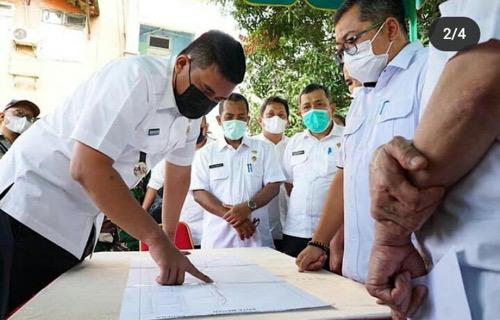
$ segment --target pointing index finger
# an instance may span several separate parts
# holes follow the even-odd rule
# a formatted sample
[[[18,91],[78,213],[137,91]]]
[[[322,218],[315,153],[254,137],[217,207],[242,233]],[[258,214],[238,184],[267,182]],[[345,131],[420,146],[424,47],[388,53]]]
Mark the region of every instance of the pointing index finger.
[[[188,266],[186,270],[189,273],[195,277],[201,280],[206,283],[213,283],[213,280],[209,277],[200,271],[190,262],[188,262]]]

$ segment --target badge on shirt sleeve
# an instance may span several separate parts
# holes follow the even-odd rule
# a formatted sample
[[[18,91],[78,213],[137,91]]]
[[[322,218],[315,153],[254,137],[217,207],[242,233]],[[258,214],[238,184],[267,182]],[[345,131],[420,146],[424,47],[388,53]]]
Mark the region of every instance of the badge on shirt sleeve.
[[[137,178],[141,179],[146,176],[148,172],[148,168],[146,163],[144,162],[138,162],[134,167],[134,174]]]
[[[139,162],[135,165],[133,170],[136,177],[140,179],[144,178],[147,175],[148,171],[148,167],[146,163],[146,158],[147,154],[146,153],[141,151],[139,155]]]

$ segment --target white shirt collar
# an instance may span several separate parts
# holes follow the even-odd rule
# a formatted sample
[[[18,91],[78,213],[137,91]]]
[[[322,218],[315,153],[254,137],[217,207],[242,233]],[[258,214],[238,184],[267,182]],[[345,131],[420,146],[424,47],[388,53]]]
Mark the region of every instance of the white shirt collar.
[[[274,145],[280,145],[284,143],[288,140],[288,138],[287,136],[283,134],[282,139],[276,144],[270,140],[265,136],[263,132],[262,132],[256,136],[255,137],[260,139],[264,140],[264,141]]]
[[[401,50],[393,59],[389,62],[388,67],[390,66],[406,70],[410,65],[413,58],[417,52],[418,51],[424,47],[420,41],[415,41],[410,43],[409,43],[404,47]]]
[[[163,94],[164,94],[158,109],[166,109],[175,108],[178,112],[178,109],[175,98],[173,85],[174,70],[174,66],[175,60],[174,58],[173,62],[170,60],[166,60],[166,72],[167,74],[165,78],[167,79],[166,84],[166,89]]]
[[[218,151],[222,151],[225,148],[230,146],[227,142],[224,137],[222,137],[218,139],[217,143],[217,147]],[[244,135],[240,146],[252,147],[252,139]]]
[[[342,135],[342,128],[334,123],[332,119],[333,125],[333,126],[329,134],[322,139],[322,140],[327,139],[331,137],[341,137]],[[307,138],[311,138],[315,139],[319,141],[315,136],[313,136],[311,132],[307,129],[304,130],[305,135],[303,135]]]

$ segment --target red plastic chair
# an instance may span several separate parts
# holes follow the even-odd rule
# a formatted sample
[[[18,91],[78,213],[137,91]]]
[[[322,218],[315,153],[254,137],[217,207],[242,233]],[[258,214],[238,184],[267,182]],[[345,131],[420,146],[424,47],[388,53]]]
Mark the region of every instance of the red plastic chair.
[[[187,223],[180,221],[177,226],[176,233],[175,244],[178,249],[185,250],[189,250],[194,249],[194,243],[193,243],[191,231]],[[140,251],[148,251],[149,247],[145,243],[141,242],[140,243]]]

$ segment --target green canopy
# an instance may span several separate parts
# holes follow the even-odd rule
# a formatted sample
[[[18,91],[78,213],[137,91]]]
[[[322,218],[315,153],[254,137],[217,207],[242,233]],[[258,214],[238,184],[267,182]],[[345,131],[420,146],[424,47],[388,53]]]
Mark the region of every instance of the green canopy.
[[[417,40],[418,36],[417,29],[417,9],[421,8],[425,0],[404,0],[406,15],[409,21],[409,32],[410,40],[413,41]],[[328,10],[335,10],[340,7],[344,0],[305,0],[309,5],[317,9]],[[248,4],[252,5],[271,6],[290,6],[296,3],[298,0],[245,0]]]

